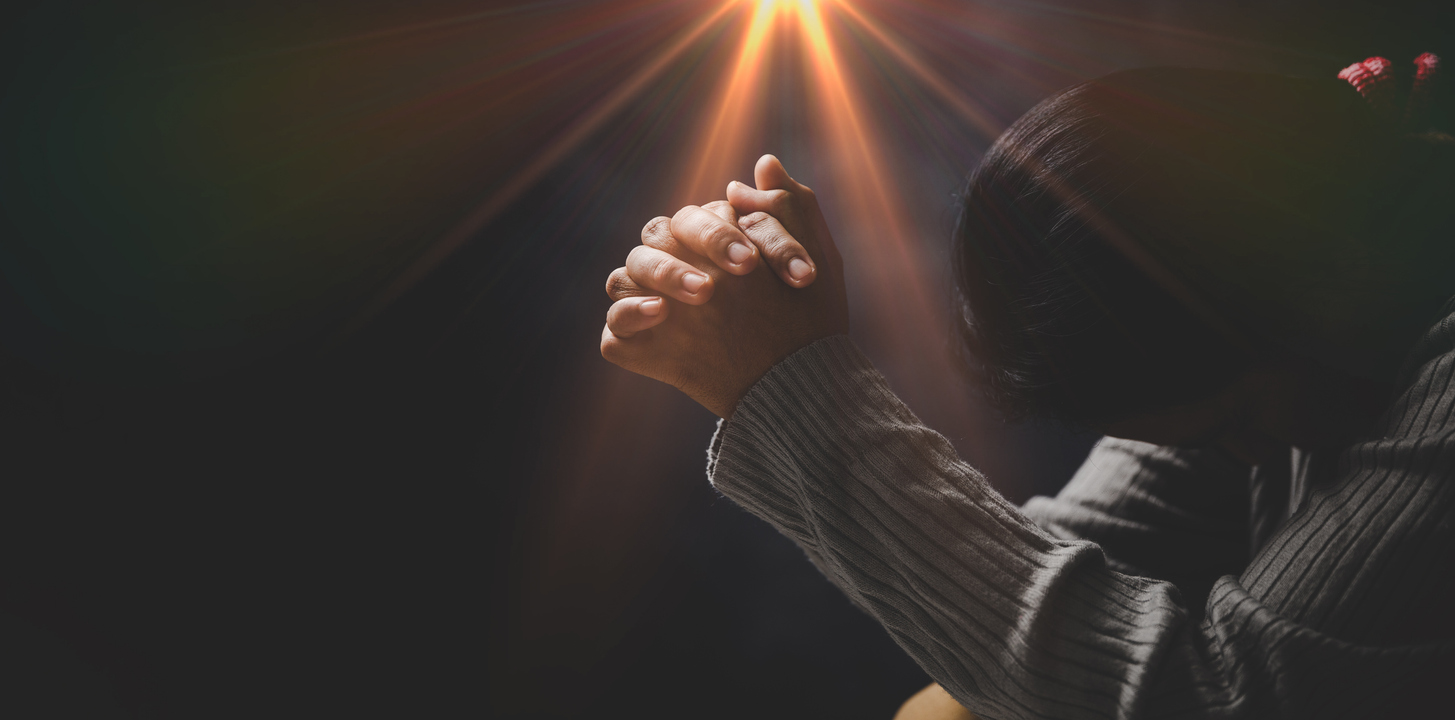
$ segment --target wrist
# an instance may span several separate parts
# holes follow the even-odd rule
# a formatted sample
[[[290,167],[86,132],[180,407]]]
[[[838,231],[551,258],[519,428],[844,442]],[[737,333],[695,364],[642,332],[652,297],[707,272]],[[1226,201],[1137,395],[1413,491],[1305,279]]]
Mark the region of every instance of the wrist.
[[[755,364],[759,371],[745,375],[745,380],[736,384],[736,388],[720,398],[699,400],[702,405],[724,420],[729,420],[742,402],[764,378],[771,374],[776,368],[795,355],[816,344],[837,337],[847,338],[847,332],[833,332],[820,335],[804,342],[793,345],[788,350],[777,353],[764,362]]]

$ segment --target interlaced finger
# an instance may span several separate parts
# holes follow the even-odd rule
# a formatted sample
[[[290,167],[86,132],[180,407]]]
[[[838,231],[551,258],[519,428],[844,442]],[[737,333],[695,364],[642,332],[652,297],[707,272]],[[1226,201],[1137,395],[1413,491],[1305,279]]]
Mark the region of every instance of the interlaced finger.
[[[606,325],[612,334],[619,338],[626,339],[651,328],[663,322],[668,314],[666,301],[658,297],[627,298],[616,302],[608,309]]]
[[[738,275],[748,274],[756,266],[759,254],[756,248],[735,225],[718,212],[695,206],[688,206],[681,209],[671,220],[671,234],[692,252],[705,257],[727,272]]]
[[[630,276],[626,267],[619,267],[609,275],[605,287],[608,297],[613,300],[619,300],[630,297],[657,295],[657,293],[638,285]]]
[[[714,285],[710,276],[688,263],[664,251],[643,245],[635,248],[629,253],[625,267],[628,276],[635,286],[653,294],[664,295],[688,304],[699,305],[708,301],[712,294]]]
[[[764,212],[754,212],[739,219],[739,226],[760,250],[767,263],[783,281],[794,287],[805,287],[812,284],[816,276],[816,267],[806,249],[784,227],[778,219]]]

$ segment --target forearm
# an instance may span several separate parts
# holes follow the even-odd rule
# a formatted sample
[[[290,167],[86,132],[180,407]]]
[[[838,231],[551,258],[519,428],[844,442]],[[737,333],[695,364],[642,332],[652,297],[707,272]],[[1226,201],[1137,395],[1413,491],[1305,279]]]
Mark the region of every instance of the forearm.
[[[1076,474],[1055,497],[1033,497],[1020,510],[1056,538],[1093,541],[1104,550],[1111,568],[1120,572],[1169,581],[1178,587],[1191,615],[1199,620],[1212,585],[1222,576],[1239,574],[1250,560],[1250,467],[1214,450],[1172,448],[1113,438],[1103,438],[1092,450]]]
[[[920,425],[845,337],[819,342],[776,367],[753,391],[719,433],[711,477],[720,490],[804,545],[840,587],[881,621],[900,644],[961,702],[984,715],[1000,717],[1121,715],[1130,712],[1131,694],[1186,616],[1171,585],[1112,574],[1095,545],[1052,539],[1007,503],[934,432]]]
[[[714,439],[709,471],[716,488],[798,541],[829,578],[882,623],[900,645],[961,704],[986,717],[1248,717],[1342,704],[1352,708],[1379,696],[1412,670],[1448,649],[1412,647],[1386,649],[1348,644],[1286,618],[1228,577],[1215,588],[1204,623],[1193,623],[1173,584],[1113,572],[1095,544],[1054,539],[1000,497],[940,436],[919,423],[845,336],[816,342],[777,366],[755,386]]]

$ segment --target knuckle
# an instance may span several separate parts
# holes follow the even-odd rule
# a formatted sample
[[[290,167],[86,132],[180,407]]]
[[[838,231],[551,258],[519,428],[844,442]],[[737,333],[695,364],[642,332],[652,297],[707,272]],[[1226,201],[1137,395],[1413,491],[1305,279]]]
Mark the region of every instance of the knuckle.
[[[745,227],[750,229],[769,219],[770,215],[766,212],[758,211],[745,216],[741,220],[741,224]]]
[[[774,230],[763,238],[764,253],[776,258],[785,259],[789,256],[797,254],[798,244],[795,239],[786,233]]]
[[[671,219],[664,216],[657,216],[646,223],[642,230],[641,237],[643,243],[650,246],[657,242],[661,242],[663,238],[671,238],[671,232],[670,227],[671,223]]]
[[[666,282],[670,281],[674,269],[673,264],[669,258],[656,258],[652,261],[648,271],[649,277],[653,280],[657,287],[662,287]]]
[[[707,228],[703,236],[704,241],[709,247],[720,248],[725,248],[728,244],[734,240],[736,235],[730,227],[720,224],[716,224]]]
[[[671,219],[671,224],[676,224],[682,222],[692,215],[694,211],[701,209],[694,205],[689,205],[683,207],[677,211]]]
[[[786,190],[779,189],[771,191],[768,205],[772,215],[782,215],[792,210],[793,206],[794,197],[792,193]]]
[[[619,364],[623,357],[622,341],[609,333],[605,333],[601,343],[600,350],[603,358],[615,364]]]
[[[757,212],[744,218],[744,225],[749,235],[765,255],[776,260],[785,259],[789,256],[798,254],[800,246],[796,239],[784,229],[780,223],[767,213]]]
[[[634,314],[629,308],[625,307],[618,303],[612,307],[607,316],[606,327],[615,335],[624,335],[629,334],[632,330],[632,323]]]
[[[662,261],[655,250],[644,246],[638,246],[629,254],[627,264],[628,278],[635,286],[654,287],[655,272]]]
[[[625,266],[615,270],[608,276],[605,287],[608,296],[614,299],[629,292],[631,288],[631,282],[629,278]]]
[[[640,268],[649,270],[662,260],[662,253],[658,249],[644,245],[638,245],[629,252],[626,266],[629,276],[634,279],[640,279],[638,272]]]

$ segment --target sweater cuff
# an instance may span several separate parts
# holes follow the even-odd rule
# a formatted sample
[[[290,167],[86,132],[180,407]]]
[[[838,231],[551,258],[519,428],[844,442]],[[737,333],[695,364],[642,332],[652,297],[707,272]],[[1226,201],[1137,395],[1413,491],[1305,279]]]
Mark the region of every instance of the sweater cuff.
[[[1000,526],[1015,526],[1012,536],[1033,541],[1035,553],[1051,550],[1052,540],[1003,501],[974,469],[964,464],[946,440],[923,425],[889,387],[887,381],[846,335],[835,335],[812,343],[777,364],[748,391],[729,420],[722,421],[709,449],[708,479],[717,490],[813,551],[821,545],[816,534],[846,518],[816,518],[817,510],[827,509],[824,496],[865,485],[849,478],[912,455],[923,472],[906,491],[945,511],[948,505],[982,504]]]
[[[719,470],[724,459],[731,467],[739,467],[746,461],[751,466],[760,465],[752,459],[762,454],[753,446],[763,441],[778,447],[794,438],[774,421],[786,412],[794,416],[823,411],[860,414],[866,407],[857,398],[845,397],[845,390],[869,388],[889,393],[885,379],[846,335],[835,335],[811,343],[773,366],[739,402],[731,419],[721,419],[708,449],[708,480],[717,488],[724,479]],[[886,405],[869,405],[866,409],[882,409]],[[896,396],[891,406],[901,406]]]
[[[708,449],[707,475],[712,487],[805,545],[810,554],[818,544],[802,521],[797,502],[803,499],[794,481],[804,475],[799,452],[806,434],[818,434],[805,423],[784,423],[785,418],[811,416],[826,412],[839,414],[889,407],[903,407],[888,389],[885,379],[846,335],[835,335],[813,342],[776,364],[739,402],[731,418],[720,421]],[[846,396],[850,388],[879,388],[893,400],[889,403],[866,404],[859,398]]]
[[[811,396],[826,398],[833,392],[833,387],[864,380],[876,385],[883,385],[883,378],[847,335],[835,335],[811,343],[773,366],[749,391],[739,402],[731,419],[720,419],[708,451],[708,479],[716,487],[718,462],[726,444],[731,455],[739,455],[746,449],[745,445],[767,433],[771,437],[776,434],[764,426],[765,412],[789,404],[800,403]]]

